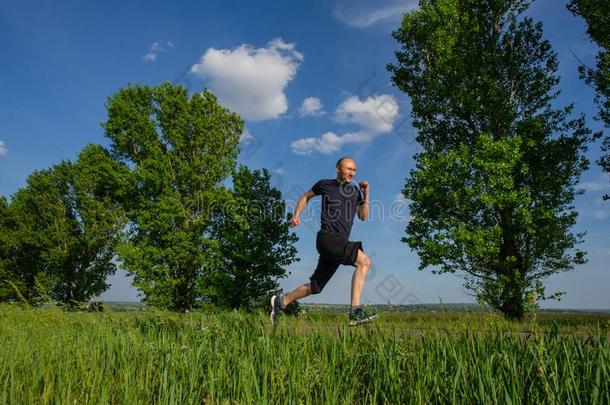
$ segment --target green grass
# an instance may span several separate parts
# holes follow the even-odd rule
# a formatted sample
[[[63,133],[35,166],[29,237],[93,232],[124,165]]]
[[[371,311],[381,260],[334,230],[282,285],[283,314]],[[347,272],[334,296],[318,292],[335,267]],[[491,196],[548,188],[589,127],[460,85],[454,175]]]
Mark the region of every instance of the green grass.
[[[342,314],[314,313],[299,319],[286,317],[275,330],[269,327],[266,314],[221,313],[217,314],[144,312],[67,313],[52,309],[27,310],[0,305],[0,403],[15,404],[28,403],[128,404],[169,403],[455,403],[571,403],[610,404],[610,350],[607,315],[575,317],[547,316],[536,323],[510,324],[492,314],[445,313],[387,314],[367,327],[347,328]]]

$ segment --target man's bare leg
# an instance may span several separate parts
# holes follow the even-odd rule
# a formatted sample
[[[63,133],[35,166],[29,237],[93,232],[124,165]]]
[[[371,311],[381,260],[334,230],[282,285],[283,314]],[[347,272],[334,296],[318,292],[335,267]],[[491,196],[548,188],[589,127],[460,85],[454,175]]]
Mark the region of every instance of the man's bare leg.
[[[291,292],[283,296],[282,295],[283,301],[283,307],[285,307],[294,301],[295,301],[308,296],[312,294],[310,283],[306,283],[301,285]]]
[[[272,325],[276,325],[278,315],[285,309],[287,305],[297,300],[308,296],[312,294],[311,285],[308,283],[301,285],[294,290],[288,294],[284,295],[273,295],[271,298],[271,308],[270,317]]]
[[[367,274],[371,266],[371,260],[363,251],[359,249],[356,262],[356,270],[355,270],[352,278],[351,299],[351,306],[356,307],[360,305],[361,293],[364,287]]]

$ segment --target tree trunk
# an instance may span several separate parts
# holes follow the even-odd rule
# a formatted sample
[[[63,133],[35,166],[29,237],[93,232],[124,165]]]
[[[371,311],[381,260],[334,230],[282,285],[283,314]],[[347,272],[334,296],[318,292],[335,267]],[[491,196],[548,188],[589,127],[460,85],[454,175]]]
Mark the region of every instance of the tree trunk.
[[[523,321],[525,310],[523,296],[521,289],[516,286],[514,287],[506,287],[510,289],[509,294],[506,298],[502,306],[501,311],[505,318],[511,321],[517,321],[519,322]]]
[[[507,279],[507,283],[503,287],[501,305],[500,309],[505,318],[514,321],[522,321],[524,316],[525,309],[523,296],[524,284],[523,259],[522,255],[518,248],[515,240],[517,232],[514,228],[512,218],[512,209],[504,209],[501,215],[502,220],[501,225],[503,232],[503,239],[500,246],[500,260],[502,272]]]

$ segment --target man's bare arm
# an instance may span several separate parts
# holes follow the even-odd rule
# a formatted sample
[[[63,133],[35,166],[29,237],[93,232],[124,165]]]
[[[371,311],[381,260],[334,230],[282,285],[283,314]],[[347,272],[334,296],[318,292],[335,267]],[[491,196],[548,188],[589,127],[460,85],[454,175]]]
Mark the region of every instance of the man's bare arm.
[[[360,220],[364,221],[368,219],[369,215],[369,184],[365,181],[361,181],[359,184],[364,196],[363,200],[361,204],[357,206],[357,215]]]
[[[305,207],[307,203],[311,198],[315,197],[315,193],[310,189],[301,196],[298,201],[295,210],[294,214],[290,221],[290,226],[295,227],[301,224],[300,218],[300,214]]]

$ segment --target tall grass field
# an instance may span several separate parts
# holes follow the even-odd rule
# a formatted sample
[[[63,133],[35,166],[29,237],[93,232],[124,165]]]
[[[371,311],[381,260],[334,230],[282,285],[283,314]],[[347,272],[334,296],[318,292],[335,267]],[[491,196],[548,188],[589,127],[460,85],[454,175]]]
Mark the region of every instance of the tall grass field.
[[[492,314],[453,313],[382,314],[376,322],[357,327],[346,327],[344,314],[313,313],[297,318],[285,316],[274,330],[265,314],[247,314],[238,312],[178,314],[159,312],[131,312],[73,313],[52,309],[30,309],[9,305],[0,307],[0,404],[191,404],[212,403],[301,404],[335,403],[342,404],[379,403],[414,404],[448,403],[457,404],[490,403],[517,404],[610,404],[610,366],[609,315],[548,315],[520,324],[511,324]]]

